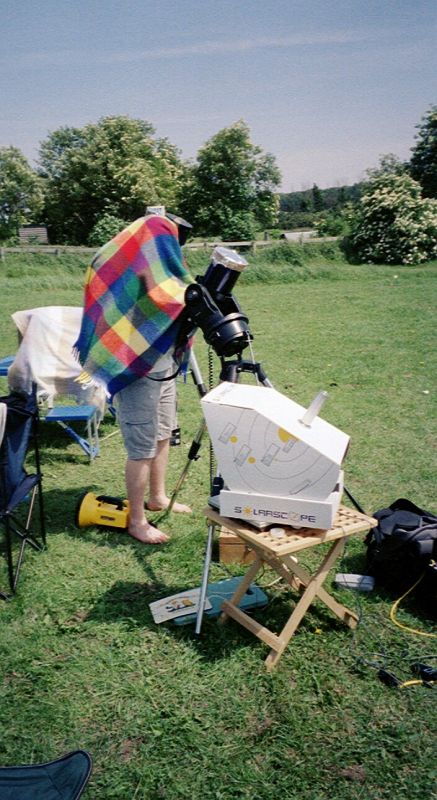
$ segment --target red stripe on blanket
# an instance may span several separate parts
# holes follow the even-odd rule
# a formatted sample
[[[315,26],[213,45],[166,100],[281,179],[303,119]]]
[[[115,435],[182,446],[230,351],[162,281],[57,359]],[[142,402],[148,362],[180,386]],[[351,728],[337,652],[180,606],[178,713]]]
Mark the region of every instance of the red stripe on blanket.
[[[138,358],[138,354],[124,342],[112,328],[100,337],[100,342],[108,351],[111,355],[116,357],[118,361],[122,362],[126,366],[130,365],[134,360]]]

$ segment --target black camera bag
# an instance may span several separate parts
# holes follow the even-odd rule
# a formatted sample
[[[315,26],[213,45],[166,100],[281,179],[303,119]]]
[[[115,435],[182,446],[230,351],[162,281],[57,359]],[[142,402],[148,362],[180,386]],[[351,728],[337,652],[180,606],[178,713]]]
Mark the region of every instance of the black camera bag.
[[[377,511],[373,515],[378,521],[378,525],[371,529],[365,540],[367,545],[367,571],[375,577],[376,583],[392,594],[399,596],[408,590],[418,581],[417,585],[411,595],[424,610],[434,618],[437,618],[437,569],[435,563],[437,559],[437,516],[420,508],[407,499],[402,498],[397,500],[388,507]]]

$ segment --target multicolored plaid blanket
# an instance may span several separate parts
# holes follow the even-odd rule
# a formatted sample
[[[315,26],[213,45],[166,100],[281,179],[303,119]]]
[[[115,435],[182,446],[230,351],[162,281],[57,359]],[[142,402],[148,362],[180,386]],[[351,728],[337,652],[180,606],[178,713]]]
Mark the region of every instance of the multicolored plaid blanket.
[[[93,381],[105,385],[111,396],[140,377],[150,372],[158,359],[174,347],[180,327],[178,319],[184,307],[184,295],[186,286],[193,281],[185,267],[178,239],[177,226],[165,217],[146,216],[132,223],[98,251],[86,275],[84,295],[84,311],[80,333],[74,349],[84,370],[77,380],[84,382]]]

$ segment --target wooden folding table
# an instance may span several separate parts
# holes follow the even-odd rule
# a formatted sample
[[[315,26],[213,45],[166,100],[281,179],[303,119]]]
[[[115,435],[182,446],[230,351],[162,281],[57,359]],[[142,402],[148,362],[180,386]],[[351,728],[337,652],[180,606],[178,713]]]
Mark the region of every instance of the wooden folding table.
[[[306,612],[316,597],[324,603],[331,611],[351,628],[355,628],[358,618],[356,614],[344,606],[328,593],[323,585],[331,568],[342,553],[346,539],[354,534],[361,533],[376,525],[376,519],[344,506],[340,506],[333,527],[328,530],[284,527],[260,530],[242,521],[223,517],[208,506],[204,512],[211,525],[226,527],[242,539],[256,554],[255,560],[248,569],[231,599],[223,603],[219,621],[222,625],[230,617],[251,632],[271,648],[265,662],[268,670],[275,667]],[[264,564],[269,566],[293,589],[302,593],[288,620],[279,634],[274,633],[238,608],[238,603]],[[319,567],[312,575],[299,564],[294,554],[322,544],[331,544],[329,551],[323,558]]]

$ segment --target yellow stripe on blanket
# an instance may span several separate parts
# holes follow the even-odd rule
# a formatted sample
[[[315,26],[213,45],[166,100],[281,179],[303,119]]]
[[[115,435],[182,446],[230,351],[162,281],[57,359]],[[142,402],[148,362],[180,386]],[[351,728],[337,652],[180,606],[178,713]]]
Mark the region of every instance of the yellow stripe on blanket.
[[[173,300],[180,304],[184,302],[184,296],[187,285],[178,280],[173,277],[164,280],[158,285],[149,289],[148,295],[151,300],[158,305],[161,303],[168,302]]]
[[[140,355],[149,344],[148,340],[141,334],[138,331],[126,317],[122,317],[112,328],[112,331],[116,333],[134,352]]]

